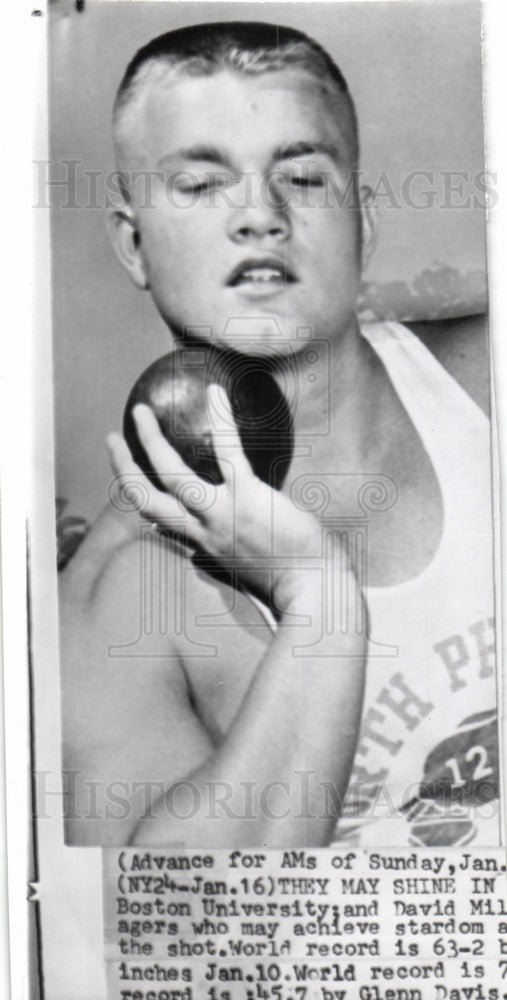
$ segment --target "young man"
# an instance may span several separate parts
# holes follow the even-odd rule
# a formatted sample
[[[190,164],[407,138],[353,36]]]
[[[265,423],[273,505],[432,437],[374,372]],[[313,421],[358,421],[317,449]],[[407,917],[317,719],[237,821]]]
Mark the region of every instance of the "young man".
[[[124,181],[124,203],[109,220],[113,246],[133,282],[149,292],[177,342],[207,345],[267,359],[292,408],[294,457],[280,493],[256,478],[243,454],[223,391],[211,388],[208,414],[225,483],[214,488],[195,477],[161,435],[152,412],[141,406],[136,413],[138,433],[166,489],[158,491],[143,477],[118,434],[109,439],[112,464],[143,516],[112,502],[70,563],[61,582],[64,766],[68,773],[67,839],[74,844],[325,845],[335,838],[359,845],[498,843],[492,555],[487,407],[487,353],[475,319],[419,328],[420,339],[396,323],[357,325],[356,304],[362,268],[373,246],[374,214],[369,191],[357,187],[358,137],[354,108],[343,77],[323,50],[297,31],[265,24],[227,23],[196,26],[159,37],[139,52],[126,71],[115,104],[115,146]],[[199,567],[196,548],[237,574],[237,588]]]

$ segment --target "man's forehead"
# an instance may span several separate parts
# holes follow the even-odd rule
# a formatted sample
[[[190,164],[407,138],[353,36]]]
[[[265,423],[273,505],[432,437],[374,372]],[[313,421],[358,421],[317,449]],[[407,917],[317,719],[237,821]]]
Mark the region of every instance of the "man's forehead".
[[[251,141],[258,146],[267,145],[276,136],[282,146],[284,140],[322,140],[334,138],[348,144],[353,137],[354,127],[349,101],[331,80],[319,79],[302,67],[286,67],[279,70],[255,74],[241,74],[226,69],[210,75],[193,75],[172,72],[147,84],[143,102],[138,110],[138,134],[147,152],[163,142],[171,144],[169,151],[198,142],[229,138],[231,142],[238,138],[238,128],[247,136],[250,122],[257,127]]]

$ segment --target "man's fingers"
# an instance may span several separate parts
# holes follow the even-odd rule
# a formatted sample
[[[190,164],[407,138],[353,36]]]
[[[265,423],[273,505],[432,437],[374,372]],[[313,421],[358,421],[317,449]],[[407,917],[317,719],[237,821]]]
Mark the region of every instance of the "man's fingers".
[[[129,448],[120,434],[111,432],[106,439],[112,468],[117,476],[111,496],[111,502],[122,507],[127,503],[138,509],[143,515],[156,521],[162,526],[170,527],[174,530],[183,530],[187,527],[191,528],[191,515],[186,512],[174,496],[166,493],[162,493],[152,484],[132,458]]]
[[[179,477],[185,475],[194,477],[195,473],[189,468],[178,453],[169,443],[162,433],[157,420],[151,408],[144,404],[137,404],[132,411],[139,439],[160,479],[168,488],[172,488],[172,478],[174,473],[176,484]]]
[[[232,412],[228,396],[224,389],[213,383],[208,390],[208,402],[212,428],[214,450],[222,473],[226,481],[231,480],[233,473],[233,468],[239,476],[252,475],[252,469],[244,453],[238,430]]]
[[[137,469],[132,459],[130,451],[124,439],[119,433],[111,432],[106,439],[107,446],[111,464],[114,472],[119,475],[123,473],[127,467],[133,466]]]

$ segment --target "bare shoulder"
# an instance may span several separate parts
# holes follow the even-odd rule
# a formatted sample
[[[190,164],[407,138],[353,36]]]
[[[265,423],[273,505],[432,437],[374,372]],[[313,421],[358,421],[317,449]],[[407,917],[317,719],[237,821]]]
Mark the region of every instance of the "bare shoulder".
[[[487,317],[483,315],[471,316],[434,321],[407,323],[406,325],[416,334],[442,365],[455,379],[485,413],[490,414],[490,365]]]
[[[83,541],[60,575],[60,599],[63,604],[71,603],[76,608],[86,606],[92,599],[102,577],[126,560],[131,561],[138,545],[139,529],[139,516],[126,514],[107,507],[96,520]]]
[[[131,520],[123,514],[106,509],[92,527],[88,535],[61,575],[59,601],[62,656],[62,672],[71,670],[75,682],[75,670],[70,668],[78,661],[87,666],[79,673],[79,684],[85,684],[102,672],[109,660],[105,652],[111,647],[128,650],[130,661],[135,650],[130,648],[140,632],[150,628],[143,618],[153,616],[153,611],[163,600],[170,604],[172,599],[171,584],[180,577],[174,566],[184,558],[180,546],[154,531],[136,515]],[[165,674],[174,675],[174,670],[166,669],[169,662],[176,666],[178,660],[175,637],[170,628],[156,632],[157,649],[150,648],[151,653],[165,661]],[[176,677],[181,674],[180,668],[176,667]]]
[[[132,602],[139,603],[140,581],[144,565],[154,551],[163,551],[163,560],[166,565],[182,558],[184,550],[177,543],[161,536],[144,521],[137,512],[128,513],[112,510],[109,506],[101,514],[61,574],[59,580],[61,619],[64,625],[67,612],[71,615],[73,622],[81,614],[93,613],[100,618],[114,613],[115,620],[129,616]]]

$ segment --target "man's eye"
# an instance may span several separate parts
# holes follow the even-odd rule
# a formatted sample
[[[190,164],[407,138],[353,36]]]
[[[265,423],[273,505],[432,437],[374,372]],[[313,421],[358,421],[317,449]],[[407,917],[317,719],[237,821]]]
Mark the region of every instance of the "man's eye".
[[[324,183],[324,178],[320,175],[305,176],[301,175],[295,175],[290,178],[290,182],[293,186],[300,187],[322,187]]]
[[[278,179],[287,186],[298,188],[323,187],[325,182],[324,174],[320,172],[302,173],[296,173],[279,171],[278,175]]]
[[[183,174],[176,178],[174,182],[177,189],[183,192],[199,193],[214,189],[222,188],[231,183],[231,179],[227,174],[219,173],[211,173],[204,176],[194,175],[190,174]]]

